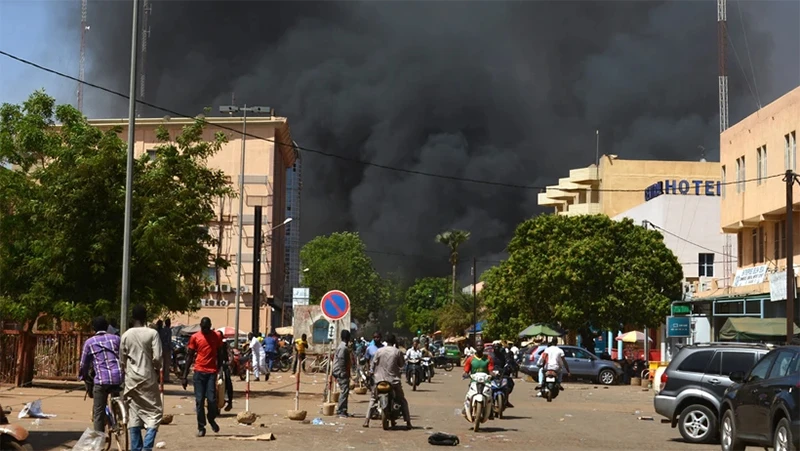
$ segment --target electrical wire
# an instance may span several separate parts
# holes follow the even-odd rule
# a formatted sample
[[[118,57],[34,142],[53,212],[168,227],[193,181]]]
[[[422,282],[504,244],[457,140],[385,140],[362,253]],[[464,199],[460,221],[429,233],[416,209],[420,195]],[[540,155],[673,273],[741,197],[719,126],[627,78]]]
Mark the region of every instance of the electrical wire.
[[[701,249],[706,250],[715,254],[726,256],[732,259],[732,261],[737,261],[737,258],[729,254],[725,254],[724,252],[720,252],[701,245],[687,239],[665,229],[649,221],[648,220],[648,224],[654,228],[664,233],[674,237],[678,239]]]
[[[739,13],[740,20],[740,24],[742,27],[745,45],[751,71],[757,104],[759,109],[761,109],[762,105],[760,101],[760,96],[757,84],[755,71],[749,46],[749,42],[747,36],[747,30],[744,23],[743,15],[741,6],[740,1],[736,1],[737,8]]]
[[[320,150],[283,142],[245,132],[244,136],[251,138],[289,147],[309,153],[337,159],[365,166],[378,168],[390,171],[454,181],[517,189],[535,190],[545,192],[548,188],[547,186],[524,185],[440,174],[385,165],[336,154]],[[71,80],[127,100],[129,96],[123,93],[89,82],[50,68],[2,50],[0,50],[0,54],[21,63],[51,74]],[[182,113],[142,100],[136,100],[136,103],[179,117],[194,120],[201,120],[206,124],[221,129],[241,134],[241,130]],[[642,193],[646,189],[592,189],[597,192]],[[746,180],[726,182],[718,182],[720,186],[738,183],[747,183],[781,176],[785,173],[770,176]],[[557,189],[556,185],[551,187]]]

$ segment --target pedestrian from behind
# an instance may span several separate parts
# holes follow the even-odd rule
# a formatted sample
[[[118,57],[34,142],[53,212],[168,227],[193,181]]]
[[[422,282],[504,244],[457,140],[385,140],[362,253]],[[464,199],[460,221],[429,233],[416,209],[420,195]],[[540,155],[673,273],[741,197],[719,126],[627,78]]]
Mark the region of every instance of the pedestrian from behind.
[[[258,333],[254,331],[251,335],[252,335],[250,342],[251,360],[251,364],[253,371],[254,380],[258,382],[261,372],[266,372],[264,366],[263,344]]]
[[[274,363],[278,356],[278,341],[275,333],[269,333],[262,343],[265,361],[265,365],[268,371],[270,372],[274,370]]]
[[[219,427],[215,420],[219,413],[217,404],[216,389],[219,350],[221,346],[219,335],[213,330],[210,318],[204,317],[200,321],[201,330],[192,335],[187,346],[188,351],[187,361],[182,380],[182,385],[185,390],[188,384],[188,370],[194,362],[193,384],[196,403],[197,423],[198,427],[196,436],[203,437],[206,433],[206,418],[214,433],[219,432]],[[207,417],[205,411],[206,400],[208,412]]]
[[[128,403],[129,409],[128,425],[130,433],[131,451],[153,451],[156,435],[163,416],[163,406],[161,400],[159,386],[159,374],[163,360],[161,342],[157,331],[146,326],[146,308],[142,305],[135,305],[132,312],[133,327],[127,330],[121,337],[120,355],[124,378],[125,390],[124,397]],[[142,428],[146,428],[146,436],[142,440]]]
[[[95,334],[84,343],[81,357],[79,378],[86,383],[88,395],[93,398],[93,424],[95,431],[104,433],[106,420],[105,411],[109,396],[118,396],[121,390],[122,377],[121,366],[119,358],[120,346],[120,337],[107,332],[109,325],[104,316],[98,316],[92,322]]]
[[[170,383],[170,373],[172,366],[172,354],[173,350],[172,343],[172,337],[171,322],[170,318],[166,318],[163,322],[163,326],[160,326],[161,322],[160,319],[157,323],[157,329],[161,341],[162,347],[163,363],[162,367],[163,371],[163,379],[164,383]]]
[[[233,388],[230,367],[230,361],[232,361],[232,348],[225,342],[223,332],[221,331],[217,331],[221,344],[219,351],[218,359],[220,371],[220,375],[223,379],[225,387],[225,402],[224,411],[229,412],[232,408]]]
[[[349,344],[351,336],[349,330],[341,330],[341,340],[336,350],[334,359],[333,374],[337,382],[340,389],[340,394],[336,412],[339,417],[344,418],[349,417],[348,410],[348,401],[350,386],[351,371],[352,359]]]

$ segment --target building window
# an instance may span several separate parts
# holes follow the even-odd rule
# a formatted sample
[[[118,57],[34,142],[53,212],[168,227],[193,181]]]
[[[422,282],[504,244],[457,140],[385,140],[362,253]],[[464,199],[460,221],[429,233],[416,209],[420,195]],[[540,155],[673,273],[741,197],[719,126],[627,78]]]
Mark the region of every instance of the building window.
[[[785,144],[784,161],[786,170],[796,170],[796,135],[795,130],[784,136],[785,140]]]
[[[155,149],[151,149],[147,150],[147,153],[149,161],[155,161],[157,156],[157,153]]]
[[[752,263],[758,262],[758,229],[752,229],[751,234],[751,239]]]
[[[774,224],[774,235],[773,239],[774,251],[774,260],[786,258],[785,245],[786,247],[786,223],[783,221],[779,221]]]
[[[739,263],[739,267],[744,265],[743,256],[743,233],[744,232],[740,231],[737,234],[737,262]]]
[[[762,225],[757,228],[753,228],[751,237],[752,239],[752,251],[753,263],[762,263],[765,261],[764,242],[764,230]]]
[[[756,177],[757,181],[757,185],[761,185],[766,180],[767,176],[767,149],[766,145],[757,148],[757,172]]]
[[[721,194],[722,198],[724,198],[726,193],[726,184],[727,180],[726,167],[727,166],[723,165],[721,167],[721,185],[720,183]]]
[[[746,174],[745,169],[745,158],[746,157],[742,156],[736,160],[736,173],[737,189],[737,193],[741,193],[745,192],[745,178]]]
[[[699,266],[698,277],[714,277],[714,254],[710,253],[699,253]]]

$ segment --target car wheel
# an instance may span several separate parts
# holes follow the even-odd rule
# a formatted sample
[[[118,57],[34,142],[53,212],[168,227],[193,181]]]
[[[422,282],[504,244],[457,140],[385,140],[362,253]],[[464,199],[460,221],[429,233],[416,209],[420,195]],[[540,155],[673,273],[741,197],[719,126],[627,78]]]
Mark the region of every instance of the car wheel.
[[[687,442],[694,443],[709,443],[715,436],[715,432],[717,429],[716,422],[716,418],[712,411],[703,405],[695,404],[687,407],[680,413],[678,425],[680,434]]]
[[[737,437],[733,411],[729,409],[724,414],[722,418],[722,423],[720,429],[720,439],[722,451],[745,451],[745,446]]]
[[[612,385],[615,381],[616,377],[614,372],[610,369],[603,369],[598,375],[598,380],[601,384],[606,385]]]
[[[785,418],[782,418],[778,423],[774,432],[774,442],[773,447],[775,451],[793,451],[797,449],[793,446],[793,438],[789,421]]]

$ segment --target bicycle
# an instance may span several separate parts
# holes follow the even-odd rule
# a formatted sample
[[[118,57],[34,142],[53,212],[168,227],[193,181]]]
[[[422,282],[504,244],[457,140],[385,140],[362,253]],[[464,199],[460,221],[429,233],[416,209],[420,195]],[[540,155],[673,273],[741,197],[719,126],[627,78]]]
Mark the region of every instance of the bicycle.
[[[307,364],[306,368],[306,372],[310,374],[323,373],[328,373],[328,367],[331,363],[331,358],[327,355],[316,355],[311,362]]]
[[[128,414],[126,404],[121,394],[111,394],[108,402],[105,408],[106,424],[103,451],[110,451],[115,441],[117,445],[117,451],[127,451],[129,448],[129,435],[127,427],[128,419]],[[92,421],[95,419],[92,414]]]

